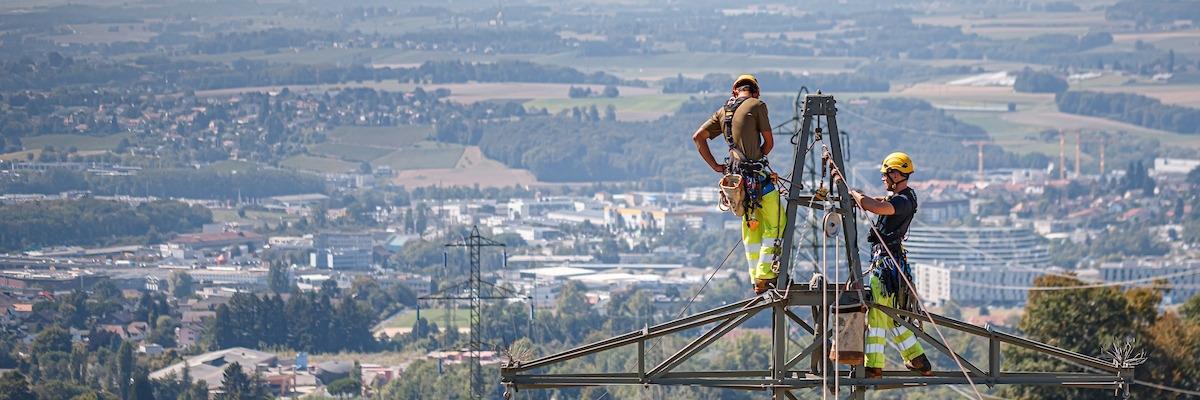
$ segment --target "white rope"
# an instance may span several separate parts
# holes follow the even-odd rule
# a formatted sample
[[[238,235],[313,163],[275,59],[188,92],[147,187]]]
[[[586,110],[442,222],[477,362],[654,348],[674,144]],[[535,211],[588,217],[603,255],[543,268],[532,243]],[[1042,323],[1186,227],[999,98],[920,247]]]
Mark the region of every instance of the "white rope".
[[[821,259],[822,303],[824,307],[828,307],[828,301],[827,246],[828,235],[822,234]],[[816,328],[819,330],[814,338],[822,341],[821,346],[821,357],[825,357],[828,353],[827,345],[828,341],[823,339],[825,327],[828,326],[829,318],[829,312],[824,312],[822,316],[822,323]],[[827,399],[828,368],[822,368],[822,400]],[[822,223],[822,233],[826,222],[830,214],[826,214]],[[823,361],[822,364],[828,364]]]

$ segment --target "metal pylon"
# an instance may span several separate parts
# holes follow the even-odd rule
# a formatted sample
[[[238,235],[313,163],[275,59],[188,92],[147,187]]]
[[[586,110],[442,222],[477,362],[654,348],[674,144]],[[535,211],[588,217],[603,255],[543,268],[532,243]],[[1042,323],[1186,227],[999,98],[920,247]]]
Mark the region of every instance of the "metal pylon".
[[[795,389],[823,388],[837,393],[847,388],[855,399],[862,399],[868,389],[977,383],[984,385],[1049,385],[1126,390],[1133,381],[1133,367],[1062,349],[993,329],[981,327],[934,314],[920,314],[876,304],[858,294],[863,288],[854,207],[845,182],[837,182],[828,193],[803,194],[804,163],[817,141],[828,143],[829,151],[820,152],[841,171],[849,171],[843,166],[841,141],[836,120],[836,103],[833,96],[819,93],[804,96],[804,105],[794,144],[795,155],[786,211],[787,219],[776,289],[759,296],[525,362],[512,359],[501,367],[501,382],[507,387],[506,398],[511,397],[517,390],[618,385],[684,385],[769,392],[773,400],[796,399]],[[873,307],[906,325],[920,340],[963,366],[961,371],[934,371],[933,376],[923,376],[907,371],[886,371],[881,378],[867,378],[861,364],[845,369],[833,364],[822,349],[832,342],[831,307]],[[849,281],[815,285],[794,283],[789,279],[796,228],[796,210],[801,206],[840,215]],[[770,365],[762,369],[735,371],[681,371],[676,368],[754,316],[766,311],[773,315]],[[546,373],[545,368],[624,346],[636,346],[637,370],[596,373]],[[1088,372],[1018,372],[1001,370],[1001,344],[1020,347],[1081,367]],[[921,328],[934,325],[988,340],[987,364],[981,369]],[[652,339],[706,327],[705,331],[656,365],[647,363],[647,346]],[[792,328],[812,336],[812,341],[802,349],[788,349]],[[813,130],[815,119],[824,117],[828,131]],[[813,324],[800,317],[799,310],[811,310]]]
[[[503,243],[484,237],[480,234],[478,226],[473,226],[471,233],[460,241],[447,243],[443,246],[449,248],[456,247],[467,248],[469,256],[469,275],[467,280],[450,286],[430,295],[420,297],[419,300],[468,300],[470,304],[470,328],[468,349],[469,355],[471,399],[485,399],[485,384],[480,362],[481,354],[485,346],[481,323],[484,300],[526,299],[531,300],[530,296],[520,294],[506,288],[494,285],[482,279],[481,266],[482,262],[481,251],[483,247],[506,247]]]

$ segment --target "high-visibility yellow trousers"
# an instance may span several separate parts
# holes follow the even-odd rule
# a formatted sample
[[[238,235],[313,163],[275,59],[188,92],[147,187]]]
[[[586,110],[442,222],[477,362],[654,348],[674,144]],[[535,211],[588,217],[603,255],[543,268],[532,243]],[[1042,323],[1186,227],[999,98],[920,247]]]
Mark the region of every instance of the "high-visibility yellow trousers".
[[[784,227],[786,223],[786,216],[781,211],[779,190],[773,190],[761,197],[761,206],[754,210],[751,217],[758,222],[754,227],[744,218],[742,224],[742,237],[749,269],[750,280],[767,279],[772,279],[776,277],[772,264],[779,249],[774,246],[776,241],[782,237]]]
[[[924,354],[923,347],[917,341],[913,332],[896,322],[886,314],[872,307],[867,314],[867,322],[868,328],[865,349],[866,357],[865,366],[869,368],[884,368],[886,364],[884,350],[886,345],[885,336],[890,338],[899,348],[904,361],[910,361],[914,358]],[[895,307],[895,295],[887,296],[883,295],[882,285],[878,277],[872,274],[869,283],[872,298],[875,303],[890,307]]]

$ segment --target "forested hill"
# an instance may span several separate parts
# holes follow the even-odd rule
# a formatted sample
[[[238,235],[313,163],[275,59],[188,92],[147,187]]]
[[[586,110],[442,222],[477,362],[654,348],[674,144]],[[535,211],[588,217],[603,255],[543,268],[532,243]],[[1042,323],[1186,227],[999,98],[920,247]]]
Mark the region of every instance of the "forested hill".
[[[579,182],[629,180],[647,180],[657,187],[673,188],[711,183],[715,176],[696,153],[690,136],[721,103],[721,98],[692,99],[683,105],[677,113],[650,122],[622,122],[603,118],[596,112],[585,111],[538,117],[527,117],[517,121],[483,125],[477,143],[486,155],[513,167],[529,169],[543,182]],[[852,104],[845,100],[839,103],[845,111],[838,115],[840,128],[850,136],[853,160],[873,159],[895,150],[907,151],[922,160],[925,171],[973,170],[977,160],[975,151],[964,151],[963,140],[987,138],[982,128],[959,121],[924,101],[907,99],[886,99]],[[997,167],[1044,167],[1047,161],[1043,155],[1018,156],[1001,150],[989,151],[986,162]],[[776,131],[776,149],[770,159],[780,169],[790,165],[790,125]],[[792,115],[791,99],[767,98],[773,124],[787,121]],[[714,139],[710,144],[719,160],[726,144]]]

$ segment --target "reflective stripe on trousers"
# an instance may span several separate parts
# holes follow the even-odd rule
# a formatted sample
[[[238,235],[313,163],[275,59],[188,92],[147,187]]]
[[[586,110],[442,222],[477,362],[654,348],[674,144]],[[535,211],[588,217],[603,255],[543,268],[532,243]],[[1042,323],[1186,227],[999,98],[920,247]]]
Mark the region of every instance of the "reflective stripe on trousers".
[[[774,246],[776,240],[782,237],[783,226],[786,222],[786,216],[781,213],[780,198],[778,190],[774,190],[763,195],[761,199],[761,206],[754,210],[752,217],[758,221],[757,226],[752,229],[746,220],[742,220],[742,236],[751,280],[764,279],[774,279],[776,275],[771,266],[777,250]]]
[[[869,368],[884,368],[886,364],[884,350],[886,346],[885,335],[891,339],[901,350],[901,355],[905,361],[909,361],[918,356],[925,354],[923,348],[916,339],[914,333],[905,327],[898,324],[889,316],[875,308],[868,309],[867,320],[868,327],[865,350],[866,356],[865,366]],[[882,285],[878,277],[872,274],[869,283],[872,299],[877,304],[890,307],[895,307],[895,296],[883,296]]]

